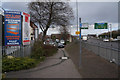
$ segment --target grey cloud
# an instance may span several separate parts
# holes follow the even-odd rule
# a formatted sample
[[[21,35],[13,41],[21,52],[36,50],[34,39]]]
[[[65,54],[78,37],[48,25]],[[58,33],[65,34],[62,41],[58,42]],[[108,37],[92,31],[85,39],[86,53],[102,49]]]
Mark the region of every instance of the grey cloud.
[[[2,6],[5,10],[14,10],[21,11],[28,12],[27,6],[27,2],[4,2],[3,1]]]
[[[116,30],[117,29],[117,25],[114,25],[113,24],[114,23],[118,24],[116,23],[118,23],[118,3],[116,2],[80,2],[78,3],[79,7],[78,11],[79,13],[78,12],[79,17],[83,18],[82,19],[82,22],[87,22],[91,24],[94,24],[96,22],[105,22],[112,23],[113,26],[114,29],[114,26]],[[28,12],[27,5],[27,3],[25,2],[3,2],[2,5],[3,8],[6,9],[13,10],[17,10],[21,11]],[[87,29],[89,30],[82,30],[82,34],[93,33],[93,32],[96,33],[98,32],[101,33],[101,31],[95,30],[91,29],[93,30]],[[70,4],[73,9],[75,17],[76,18],[76,6],[76,2],[70,2]],[[71,30],[73,31],[71,33],[75,35],[76,28],[74,25],[75,28]],[[75,26],[77,23],[76,21],[78,20],[74,19],[76,20],[70,22],[73,23]],[[106,29],[105,31],[107,31]],[[49,32],[51,32],[50,30]],[[102,32],[104,32],[103,30]]]
[[[118,21],[118,3],[116,2],[78,2],[78,10],[79,14],[78,12],[79,17],[81,17],[83,22],[86,22],[91,23],[103,21],[115,23],[119,22]],[[27,6],[27,2],[3,2],[2,7],[6,9],[13,10],[18,10],[28,12]],[[76,2],[70,2],[70,4],[73,9],[75,17],[76,18]],[[74,24],[76,24],[76,20],[75,18],[73,25]],[[71,22],[73,22],[72,20]]]
[[[117,23],[118,21],[118,3],[116,2],[79,2],[78,5],[78,11],[79,17],[81,17],[83,22],[87,22],[91,23],[104,21],[113,23]],[[70,3],[73,8],[75,16],[76,16],[76,4],[77,3],[73,2],[71,3]],[[76,24],[76,22],[73,23]]]

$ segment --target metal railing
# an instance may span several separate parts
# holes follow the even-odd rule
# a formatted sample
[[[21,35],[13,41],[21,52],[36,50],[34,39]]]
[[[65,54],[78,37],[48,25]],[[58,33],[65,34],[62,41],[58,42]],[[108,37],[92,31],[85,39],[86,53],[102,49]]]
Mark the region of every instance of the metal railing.
[[[94,44],[96,43],[91,43],[82,41],[82,47],[88,49],[88,50],[93,52],[97,55],[102,57],[111,62],[113,62],[119,65],[120,65],[120,60],[119,62],[120,56],[119,58],[120,50],[119,49],[113,48],[111,47],[113,46],[108,47],[107,45],[107,47],[102,45],[99,44],[101,43],[98,43]]]
[[[98,47],[110,49],[120,52],[120,50],[115,48],[112,48],[112,46],[107,46],[107,47],[99,44],[102,44],[100,43],[95,43],[97,44],[90,42],[91,43],[87,42],[84,42],[85,43],[95,46],[100,46]],[[82,43],[83,43],[83,42],[82,42]]]
[[[30,55],[32,52],[32,47],[34,43],[34,40],[33,42],[32,40],[30,45],[22,46],[3,46],[2,49],[2,54],[3,56],[6,55],[17,57],[26,57],[30,56]]]

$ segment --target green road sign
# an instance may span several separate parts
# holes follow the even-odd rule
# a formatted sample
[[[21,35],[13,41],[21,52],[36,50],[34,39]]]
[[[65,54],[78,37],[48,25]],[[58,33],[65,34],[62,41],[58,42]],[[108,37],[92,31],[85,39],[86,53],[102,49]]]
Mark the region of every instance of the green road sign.
[[[93,28],[98,29],[108,29],[108,24],[106,23],[95,23],[95,27]]]
[[[88,23],[81,23],[80,26],[81,29],[88,29],[89,25]]]
[[[81,27],[81,29],[88,29],[88,27]]]

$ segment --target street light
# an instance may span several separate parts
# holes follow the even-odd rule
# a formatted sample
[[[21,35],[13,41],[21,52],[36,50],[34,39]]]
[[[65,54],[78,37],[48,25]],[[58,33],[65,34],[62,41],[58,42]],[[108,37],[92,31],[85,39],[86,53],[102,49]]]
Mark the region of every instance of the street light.
[[[72,33],[71,28],[73,28],[73,26],[70,26],[70,42],[72,42]]]
[[[76,1],[76,13],[77,17],[76,15],[77,25],[77,32],[78,30],[78,4],[77,0]]]
[[[110,24],[110,39],[112,39],[112,24]]]
[[[112,39],[112,24],[109,24],[109,26],[108,26],[108,37],[110,41]],[[109,32],[110,29],[110,32]],[[109,34],[110,33],[110,34]]]

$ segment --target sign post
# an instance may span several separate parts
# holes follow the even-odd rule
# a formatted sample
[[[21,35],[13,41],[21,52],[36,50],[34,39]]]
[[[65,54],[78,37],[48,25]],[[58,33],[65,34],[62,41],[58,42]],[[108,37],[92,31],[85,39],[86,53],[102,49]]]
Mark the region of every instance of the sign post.
[[[3,47],[2,46],[2,28],[3,30],[2,26],[3,28],[2,23],[3,23],[2,19],[2,15],[0,15],[0,47]],[[2,48],[0,48],[0,49],[1,49]]]
[[[80,32],[79,36],[80,42],[80,58],[79,63],[79,67],[81,67],[82,59],[81,55],[82,57],[82,49],[81,36],[81,29],[82,25],[81,22],[81,18],[79,18],[79,22],[80,26],[79,25]]]
[[[2,22],[2,15],[0,15],[0,80],[2,77],[1,73],[2,75],[2,26],[3,28],[2,24],[3,20]]]
[[[76,31],[75,34],[79,35],[80,33],[80,31]]]

